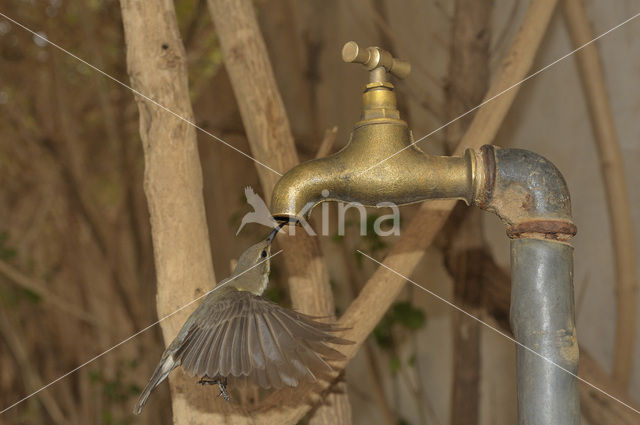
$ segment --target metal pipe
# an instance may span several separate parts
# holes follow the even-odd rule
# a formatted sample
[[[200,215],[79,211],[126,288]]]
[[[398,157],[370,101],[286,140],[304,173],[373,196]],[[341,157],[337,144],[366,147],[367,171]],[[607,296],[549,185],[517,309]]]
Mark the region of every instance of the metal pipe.
[[[468,149],[462,157],[429,156],[411,144],[412,137],[405,122],[400,119],[392,84],[386,81],[387,68],[377,67],[381,60],[393,69],[394,58],[377,47],[362,52],[357,46],[346,47],[346,60],[362,63],[370,68],[372,80],[364,91],[362,117],[355,127],[348,145],[336,154],[301,164],[286,173],[274,187],[271,204],[271,215],[283,221],[297,221],[308,216],[312,207],[320,202],[334,200],[356,202],[366,205],[375,205],[379,202],[392,202],[398,205],[430,199],[454,198],[463,200],[498,215],[507,227],[507,235],[511,238],[512,286],[511,324],[517,341],[521,344],[517,349],[519,425],[576,425],[580,423],[578,388],[574,375],[577,371],[578,351],[574,321],[572,273],[572,248],[567,242],[577,231],[572,221],[569,191],[562,175],[550,161],[532,152],[518,149],[501,149],[485,144],[478,153]]]
[[[577,374],[578,360],[578,347],[574,322],[573,277],[573,248],[565,243],[546,240],[525,238],[511,240],[511,276],[512,280],[510,322],[516,340],[527,348],[517,345],[517,371],[518,423],[522,425],[545,425],[549,424],[580,425],[579,397],[576,378],[566,371]]]
[[[550,161],[535,153],[519,149],[502,149],[487,145],[481,148],[479,158],[482,182],[474,204],[498,215],[507,227],[507,234],[511,239],[511,276],[512,280],[510,322],[515,338],[520,344],[517,349],[518,421],[519,425],[580,425],[579,395],[576,378],[569,373],[577,374],[579,354],[574,321],[573,248],[567,241],[577,232],[571,218],[571,204],[568,188],[562,175]]]
[[[490,145],[481,146],[478,157],[480,174],[476,196],[474,203],[481,208],[498,215],[507,228],[507,235],[512,238],[532,235],[546,239],[569,240],[576,232],[576,228],[572,221],[570,195],[565,181],[559,170],[547,159],[533,152],[520,149],[503,149]]]

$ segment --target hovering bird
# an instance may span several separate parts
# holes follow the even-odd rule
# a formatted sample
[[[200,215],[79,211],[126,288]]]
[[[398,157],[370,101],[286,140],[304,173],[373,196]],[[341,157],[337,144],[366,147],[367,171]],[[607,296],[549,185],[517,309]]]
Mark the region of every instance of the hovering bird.
[[[139,414],[154,389],[165,380],[172,370],[179,366],[192,375],[198,377],[200,384],[218,384],[221,394],[228,402],[227,377],[244,377],[251,383],[266,389],[272,388],[295,387],[302,382],[316,382],[320,377],[333,371],[329,363],[345,357],[328,344],[349,344],[353,342],[334,336],[335,332],[341,330],[331,324],[319,322],[314,318],[280,306],[261,296],[268,284],[271,243],[282,225],[281,223],[266,239],[252,246],[241,255],[231,276],[223,281],[212,291],[189,317],[173,341],[164,352],[148,384],[141,394],[132,412]]]
[[[278,228],[278,223],[272,216],[266,204],[262,198],[254,192],[251,186],[247,186],[244,191],[247,201],[252,207],[254,211],[246,213],[243,217],[240,225],[235,235],[238,235],[244,226],[249,223],[258,223],[268,227],[273,227]]]

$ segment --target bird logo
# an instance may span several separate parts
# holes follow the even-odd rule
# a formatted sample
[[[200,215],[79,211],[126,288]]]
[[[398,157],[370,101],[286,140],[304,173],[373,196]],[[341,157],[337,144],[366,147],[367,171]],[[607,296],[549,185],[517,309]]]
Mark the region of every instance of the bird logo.
[[[241,223],[236,233],[237,236],[244,226],[249,223],[258,223],[271,228],[275,228],[278,227],[278,223],[272,216],[266,204],[262,198],[254,192],[251,186],[246,186],[244,191],[247,201],[254,211],[249,212],[244,215],[241,221]]]

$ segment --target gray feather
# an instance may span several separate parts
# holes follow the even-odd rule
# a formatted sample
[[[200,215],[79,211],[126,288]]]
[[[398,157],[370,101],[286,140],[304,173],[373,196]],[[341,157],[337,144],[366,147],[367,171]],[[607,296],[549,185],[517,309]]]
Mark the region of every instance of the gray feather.
[[[250,292],[233,290],[204,308],[201,314],[190,325],[182,344],[177,347],[175,355],[187,372],[199,377],[237,377],[246,376],[250,382],[264,388],[281,388],[285,386],[295,386],[301,381],[315,381],[319,376],[333,371],[328,362],[343,359],[343,355],[328,344],[349,344],[350,342],[332,334],[338,330],[334,325],[317,321],[312,317],[289,310]]]

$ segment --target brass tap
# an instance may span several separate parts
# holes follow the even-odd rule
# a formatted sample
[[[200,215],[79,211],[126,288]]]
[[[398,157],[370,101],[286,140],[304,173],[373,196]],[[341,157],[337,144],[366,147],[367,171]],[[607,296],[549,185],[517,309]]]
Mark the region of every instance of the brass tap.
[[[393,84],[388,81],[388,73],[398,78],[404,79],[409,75],[411,67],[408,61],[395,58],[388,52],[377,47],[369,47],[363,50],[353,40],[345,44],[342,50],[342,58],[345,63],[359,63],[365,66],[369,71],[369,83],[365,87],[363,95],[363,107],[361,121],[356,126],[367,120],[382,118],[400,119]]]
[[[351,63],[358,63],[363,64],[370,72],[370,83],[386,82],[387,73],[390,73],[399,78],[404,79],[410,74],[411,66],[408,61],[395,58],[388,52],[378,47],[369,47],[365,49],[361,49],[355,41],[349,41],[343,46],[342,53],[342,58],[344,62]]]
[[[348,144],[338,153],[300,164],[289,171],[277,182],[272,195],[271,212],[274,217],[283,220],[297,220],[308,217],[312,208],[320,202],[332,200],[336,201],[357,202],[367,206],[375,206],[383,202],[391,202],[400,205],[431,199],[453,198],[473,202],[474,192],[475,155],[470,150],[461,157],[451,157],[428,155],[413,144],[413,136],[406,123],[401,119],[397,106],[393,83],[388,81],[389,74],[399,78],[408,77],[411,68],[408,62],[394,57],[388,52],[377,47],[361,48],[352,40],[341,49],[344,62],[363,64],[369,71],[369,82],[365,87],[362,97],[363,107],[360,121],[355,124]]]

